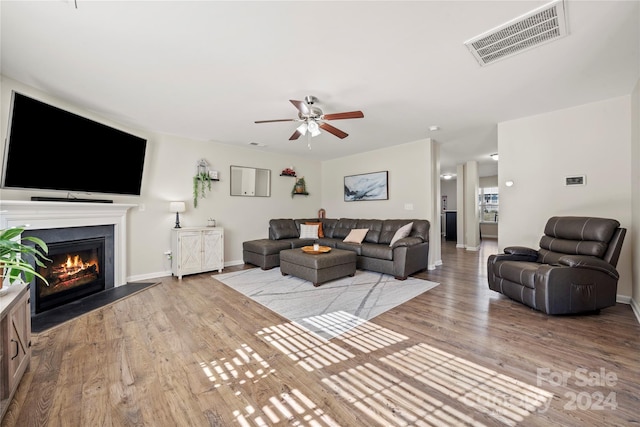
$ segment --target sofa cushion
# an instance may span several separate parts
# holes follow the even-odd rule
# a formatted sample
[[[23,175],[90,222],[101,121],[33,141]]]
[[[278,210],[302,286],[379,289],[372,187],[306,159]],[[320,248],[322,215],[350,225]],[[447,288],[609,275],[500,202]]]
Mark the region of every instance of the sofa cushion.
[[[399,240],[403,238],[408,237],[410,233],[413,226],[413,222],[411,222],[399,228],[396,232],[391,241],[389,244],[390,248],[391,247]]]
[[[336,244],[336,248],[339,249],[349,250],[355,252],[358,256],[362,255],[362,249],[363,245],[362,244],[350,243],[346,243],[342,241],[338,241]]]
[[[312,225],[302,224],[300,226],[300,238],[303,239],[317,239],[319,236],[319,224]]]
[[[388,260],[393,260],[393,249],[386,245],[377,244],[369,243],[363,243],[361,250],[361,255],[367,257]]]
[[[272,219],[269,223],[270,238],[277,240],[289,238],[295,238],[299,237],[299,231],[293,219]]]
[[[569,240],[554,238],[547,236],[543,236],[540,241],[540,247],[541,249],[562,254],[585,255],[595,256],[601,258],[604,256],[608,245],[602,242],[592,241]]]
[[[322,222],[305,222],[305,225],[317,225],[318,227],[317,233],[317,237],[321,238],[324,237],[323,229],[322,224],[323,226]]]
[[[324,237],[331,238],[335,237],[333,235],[335,227],[338,222],[338,219],[330,219],[322,218],[318,220],[323,224],[322,226]]]
[[[570,240],[580,240],[597,241],[607,243],[611,240],[613,234],[620,224],[617,220],[611,219],[587,217],[552,217],[547,222],[544,232],[545,235],[556,238]]]
[[[367,229],[354,229],[349,232],[349,233],[343,240],[343,242],[348,243],[353,243],[360,244],[365,238],[369,230]]]
[[[397,231],[403,226],[413,221],[404,219],[403,219],[392,219],[388,220],[384,220],[382,226],[381,232],[377,243],[388,245],[390,244]]]
[[[497,276],[515,283],[519,283],[528,288],[535,289],[535,276],[540,264],[534,262],[518,261],[503,261],[498,263],[497,268],[494,270]]]
[[[243,242],[243,250],[246,251],[259,254],[264,256],[278,254],[282,250],[287,249],[291,249],[291,241],[278,241],[270,239],[259,239],[257,240],[247,241]]]
[[[357,222],[357,229],[367,229],[369,230],[365,237],[364,242],[375,243],[379,243],[379,238],[382,228],[383,220],[375,219],[359,219]]]
[[[578,255],[588,255],[603,258],[607,250],[608,244],[616,230],[620,225],[617,220],[601,218],[583,217],[552,217],[547,222],[545,229],[545,234],[540,241],[540,248],[553,252]]]
[[[344,239],[349,233],[353,229],[357,228],[357,219],[341,218],[337,222],[334,228],[333,233],[330,237],[340,239]]]

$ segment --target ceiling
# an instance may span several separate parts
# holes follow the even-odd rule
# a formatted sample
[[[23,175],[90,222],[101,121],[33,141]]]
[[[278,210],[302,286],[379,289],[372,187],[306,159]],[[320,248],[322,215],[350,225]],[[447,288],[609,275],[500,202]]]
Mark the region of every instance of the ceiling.
[[[538,1],[338,1],[256,1],[139,1],[44,1],[0,1],[2,74],[133,128],[325,160],[410,142],[429,137],[441,143],[441,173],[455,173],[457,164],[477,159],[481,177],[498,173],[496,163],[487,156],[497,151],[497,122],[629,94],[640,77],[640,1],[565,1],[569,36],[481,68],[463,42],[547,3]],[[363,110],[364,118],[330,122],[350,135],[342,140],[325,132],[312,140],[308,150],[306,137],[288,141],[297,124],[290,122],[255,124],[256,120],[296,118],[298,112],[288,100],[303,100],[306,95],[315,95],[325,113]],[[439,131],[428,130],[433,124],[440,127]]]

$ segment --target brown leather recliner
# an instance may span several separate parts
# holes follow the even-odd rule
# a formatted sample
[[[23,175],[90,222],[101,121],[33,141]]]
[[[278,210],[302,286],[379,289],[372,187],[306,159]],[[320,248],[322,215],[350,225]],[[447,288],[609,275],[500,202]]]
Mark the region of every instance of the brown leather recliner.
[[[617,220],[603,218],[566,216],[550,218],[545,227],[539,250],[516,246],[504,248],[504,253],[488,256],[487,269],[489,288],[535,309],[550,314],[568,314],[586,312],[596,312],[603,308],[615,305],[619,275],[616,269],[626,231]]]

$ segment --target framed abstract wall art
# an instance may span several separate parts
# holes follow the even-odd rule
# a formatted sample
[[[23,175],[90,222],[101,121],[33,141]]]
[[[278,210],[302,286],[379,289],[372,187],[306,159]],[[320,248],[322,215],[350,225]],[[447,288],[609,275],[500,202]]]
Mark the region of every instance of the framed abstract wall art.
[[[378,172],[347,176],[344,177],[344,201],[356,201],[379,200],[389,200],[388,189],[388,171],[382,171]]]

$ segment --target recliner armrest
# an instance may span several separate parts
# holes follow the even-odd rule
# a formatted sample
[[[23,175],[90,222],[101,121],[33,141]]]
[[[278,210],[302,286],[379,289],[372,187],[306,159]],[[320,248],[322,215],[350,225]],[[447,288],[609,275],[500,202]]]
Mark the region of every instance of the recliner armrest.
[[[592,256],[578,255],[564,255],[558,259],[558,264],[570,267],[582,268],[586,268],[607,273],[610,276],[615,279],[619,279],[619,273],[612,265],[605,261]]]
[[[517,256],[520,258],[524,257],[524,258],[528,259],[532,262],[538,260],[538,251],[527,247],[517,246],[512,246],[504,248],[504,254]]]
[[[512,246],[504,248],[504,253],[500,254],[494,254],[489,256],[488,261],[489,265],[495,265],[497,262],[508,261],[537,262],[538,256],[538,251],[529,248],[518,246]]]

